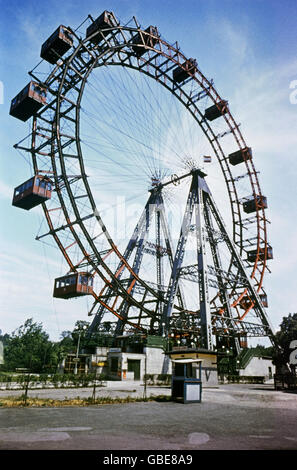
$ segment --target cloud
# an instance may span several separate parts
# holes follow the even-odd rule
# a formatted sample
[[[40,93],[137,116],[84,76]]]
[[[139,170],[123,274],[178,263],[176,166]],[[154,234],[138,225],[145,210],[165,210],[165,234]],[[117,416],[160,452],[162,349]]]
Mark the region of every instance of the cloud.
[[[225,51],[228,51],[234,63],[237,64],[237,67],[240,67],[242,63],[246,62],[248,57],[250,57],[252,50],[250,44],[249,36],[246,31],[243,31],[242,24],[235,27],[233,23],[227,19],[223,18],[218,22],[216,18],[215,22],[216,26],[216,31],[220,41],[221,47],[223,47]]]
[[[51,339],[57,341],[62,331],[68,329],[73,329],[75,322],[79,319],[85,319],[88,309],[85,301],[72,300],[66,301],[53,298],[54,279],[61,273],[64,265],[59,261],[60,257],[56,255],[56,250],[50,250],[46,247],[44,256],[40,248],[40,253],[28,250],[28,247],[6,242],[5,251],[0,252],[0,298],[1,328],[4,333],[10,333],[21,325],[28,318],[33,317],[34,321],[42,323],[45,330],[49,335]]]
[[[11,200],[12,196],[12,192],[13,188],[11,186],[4,182],[0,180],[0,199],[7,199]]]
[[[218,65],[223,63],[222,73],[219,79],[227,91],[230,109],[237,123],[241,123],[241,131],[248,145],[252,147],[255,167],[261,173],[259,177],[263,194],[269,194],[267,215],[272,224],[267,226],[268,238],[274,250],[274,259],[268,263],[272,273],[265,275],[264,286],[268,294],[269,307],[267,313],[273,324],[278,327],[283,317],[296,308],[296,299],[295,290],[297,266],[296,241],[297,226],[296,189],[297,166],[296,159],[297,137],[297,106],[290,101],[291,88],[290,83],[297,78],[297,59],[292,59],[267,57],[267,61],[263,61],[262,51],[257,51],[249,28],[235,25],[227,19],[216,20],[213,33],[218,44],[217,57]],[[223,49],[223,58],[219,55]]]

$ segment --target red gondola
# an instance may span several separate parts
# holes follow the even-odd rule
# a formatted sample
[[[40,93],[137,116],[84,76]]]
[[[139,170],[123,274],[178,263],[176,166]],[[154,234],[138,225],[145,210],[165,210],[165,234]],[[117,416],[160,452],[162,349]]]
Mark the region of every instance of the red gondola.
[[[248,309],[252,304],[253,302],[251,298],[247,296],[244,296],[241,301],[240,300],[239,306],[244,309]],[[266,294],[260,294],[259,296],[263,306],[266,307],[268,307],[268,303],[267,296]]]
[[[150,34],[147,34],[139,33],[133,37],[132,42],[134,44],[138,44],[132,47],[133,50],[138,57],[139,57],[144,54],[147,50],[145,46],[152,47],[156,46],[155,45],[158,41],[159,35],[157,27],[151,26],[151,24],[145,31],[145,32]]]
[[[86,36],[87,38],[93,34],[97,31],[97,34],[94,35],[91,40],[94,44],[98,44],[110,31],[102,31],[102,29],[109,28],[113,28],[111,27],[117,26],[117,22],[113,13],[108,11],[104,11],[87,29],[86,32]]]
[[[229,160],[230,164],[234,166],[248,160],[251,160],[252,158],[252,152],[251,148],[245,147],[247,148],[241,149],[239,150],[230,154],[229,155]]]
[[[70,30],[63,25],[60,25],[55,31],[42,45],[41,50],[40,57],[52,64],[55,64],[59,58],[63,56],[73,45],[73,36]]]
[[[248,348],[248,346],[247,335],[243,333],[243,334],[240,335],[239,338],[240,347],[243,348]]]
[[[52,183],[50,179],[46,176],[36,175],[14,189],[14,193],[13,198],[12,205],[18,207],[28,210],[50,199],[52,191]]]
[[[247,253],[247,260],[251,262],[255,262],[257,258],[257,250],[252,250]],[[271,246],[267,246],[267,260],[273,259],[273,251]],[[259,258],[260,260],[264,260],[265,254],[265,249],[264,247],[260,247],[259,254]]]
[[[93,277],[90,273],[84,272],[76,272],[55,279],[53,297],[67,299],[92,294],[93,290]]]
[[[11,115],[23,121],[27,120],[37,112],[40,108],[46,104],[46,89],[34,81],[30,81],[22,91],[11,101],[10,114]]]
[[[266,308],[268,307],[268,299],[266,294],[260,294],[259,296],[263,306]]]
[[[258,209],[265,209],[268,207],[267,204],[267,198],[264,196],[257,195],[255,199],[252,195],[251,198],[246,201],[243,202],[243,211],[246,213],[250,213],[254,212]]]
[[[191,76],[190,74],[195,74],[197,71],[197,62],[194,58],[190,58],[180,66],[176,67],[173,71],[172,76],[173,76],[173,80],[178,83],[182,82]]]
[[[221,100],[221,101],[206,109],[205,111],[205,115],[204,115],[207,120],[212,121],[216,119],[226,113],[228,109],[227,106],[228,102],[224,100]]]

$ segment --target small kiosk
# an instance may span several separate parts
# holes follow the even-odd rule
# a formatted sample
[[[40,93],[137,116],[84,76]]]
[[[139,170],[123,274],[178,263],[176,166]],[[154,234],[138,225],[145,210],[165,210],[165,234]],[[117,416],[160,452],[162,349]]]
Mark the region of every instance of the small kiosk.
[[[181,359],[172,359],[172,364],[173,368],[172,375],[172,399],[177,401],[181,400],[183,403],[192,403],[201,402],[202,390],[201,369],[202,359],[197,359],[183,358]]]

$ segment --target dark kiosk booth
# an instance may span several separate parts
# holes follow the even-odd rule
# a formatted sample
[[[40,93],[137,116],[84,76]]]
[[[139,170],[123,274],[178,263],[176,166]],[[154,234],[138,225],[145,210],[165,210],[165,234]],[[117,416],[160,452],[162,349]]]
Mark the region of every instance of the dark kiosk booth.
[[[172,359],[172,399],[177,401],[181,401],[184,403],[190,403],[201,402],[202,391],[201,368],[202,359],[183,359]]]

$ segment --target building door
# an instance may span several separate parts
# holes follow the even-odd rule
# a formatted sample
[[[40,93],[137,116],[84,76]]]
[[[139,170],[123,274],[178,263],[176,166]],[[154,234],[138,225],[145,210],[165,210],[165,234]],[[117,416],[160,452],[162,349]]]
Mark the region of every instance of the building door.
[[[136,380],[140,380],[140,360],[128,359],[128,372],[134,372],[134,379]]]

